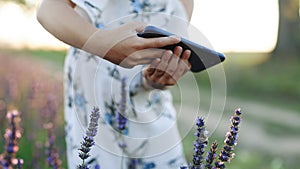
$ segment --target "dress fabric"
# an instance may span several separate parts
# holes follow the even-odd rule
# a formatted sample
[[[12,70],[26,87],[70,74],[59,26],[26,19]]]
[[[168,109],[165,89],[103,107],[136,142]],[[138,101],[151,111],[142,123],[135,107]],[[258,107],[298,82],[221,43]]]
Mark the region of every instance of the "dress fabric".
[[[103,169],[149,169],[153,168],[164,169],[177,169],[186,163],[179,134],[177,127],[176,114],[172,101],[172,96],[169,90],[145,90],[142,85],[141,80],[141,71],[144,65],[136,66],[130,69],[123,68],[97,56],[88,53],[77,48],[71,47],[66,57],[64,70],[65,74],[64,86],[65,90],[65,107],[66,135],[68,168],[73,169],[82,162],[78,156],[80,144],[88,127],[90,113],[93,107],[97,106],[100,110],[101,117],[99,121],[98,133],[95,137],[95,146],[93,146],[87,161],[92,168],[97,168],[98,164]],[[86,12],[90,18],[92,23],[100,29],[109,29],[132,20],[141,21],[167,29],[178,34],[184,34],[184,28],[186,23],[187,17],[186,13],[180,1],[176,0],[74,0],[74,2]],[[122,99],[126,98],[126,115],[127,121],[125,130],[118,131],[118,125],[117,114]],[[122,98],[121,92],[122,85],[125,86],[125,93]],[[122,147],[120,144],[127,145]]]

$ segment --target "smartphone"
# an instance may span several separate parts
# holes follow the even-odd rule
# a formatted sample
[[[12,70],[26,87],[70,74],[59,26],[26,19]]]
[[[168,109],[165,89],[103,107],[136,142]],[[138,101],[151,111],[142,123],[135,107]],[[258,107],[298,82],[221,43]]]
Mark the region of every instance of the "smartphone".
[[[187,50],[187,49],[191,50],[191,55],[189,59],[189,61],[191,65],[191,71],[194,72],[200,72],[224,61],[225,59],[225,55],[221,53],[208,48],[184,38],[181,38],[181,42],[177,44],[166,46],[162,48],[174,51],[173,50],[176,46],[180,46],[184,49],[182,50]],[[140,37],[147,38],[164,37],[173,35],[175,35],[171,33],[160,28],[153,26],[147,26],[143,31],[137,34]]]

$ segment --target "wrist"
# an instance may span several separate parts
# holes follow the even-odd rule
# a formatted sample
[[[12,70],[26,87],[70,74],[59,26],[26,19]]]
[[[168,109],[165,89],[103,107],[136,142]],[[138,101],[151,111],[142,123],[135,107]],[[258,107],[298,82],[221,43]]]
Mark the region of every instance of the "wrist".
[[[116,49],[116,46],[118,46],[120,42],[131,37],[136,36],[134,33],[126,30],[120,30],[120,28],[116,28],[118,29],[104,29],[106,30],[99,29],[92,34],[85,43],[83,47],[82,46],[82,50],[86,50],[85,51],[98,56],[115,64],[120,64],[124,58],[125,57],[122,50],[120,52],[120,49]]]
[[[105,31],[107,30],[102,30],[98,29],[92,34],[90,36],[86,41],[81,49],[92,54],[96,55],[100,57],[104,57],[107,52],[111,46],[111,44],[103,42],[107,42],[107,37],[104,37],[108,34],[111,34],[108,32]]]

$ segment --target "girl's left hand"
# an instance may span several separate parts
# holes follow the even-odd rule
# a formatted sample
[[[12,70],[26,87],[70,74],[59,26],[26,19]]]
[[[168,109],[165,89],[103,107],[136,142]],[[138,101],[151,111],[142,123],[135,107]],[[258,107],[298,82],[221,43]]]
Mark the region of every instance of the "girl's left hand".
[[[144,68],[142,72],[143,74],[143,85],[147,88],[149,89],[154,88],[159,89],[163,89],[167,86],[171,86],[176,84],[179,79],[188,71],[190,70],[191,66],[191,65],[188,61],[189,58],[191,54],[191,50],[187,50],[183,51],[182,47],[178,46],[174,48],[174,52],[173,52],[169,50],[165,51],[162,57],[160,58],[155,59],[148,67]]]

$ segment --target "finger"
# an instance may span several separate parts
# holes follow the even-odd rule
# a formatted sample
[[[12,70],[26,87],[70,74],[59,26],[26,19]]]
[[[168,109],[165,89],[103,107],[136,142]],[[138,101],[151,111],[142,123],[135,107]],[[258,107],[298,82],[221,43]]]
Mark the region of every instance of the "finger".
[[[180,59],[178,66],[175,73],[173,74],[172,78],[176,81],[178,81],[180,78],[181,77],[189,70],[190,70],[190,66],[191,68],[189,61],[188,63],[186,59],[184,60],[185,59]],[[186,52],[185,50],[185,52],[187,56],[184,57],[188,58],[190,54],[190,52],[188,51]]]
[[[180,56],[183,50],[181,46],[176,46],[174,50],[174,54],[170,58],[168,66],[164,74],[159,79],[157,83],[167,85],[172,85],[176,84],[176,79],[174,79],[173,75],[176,71],[178,66],[178,64],[180,60]]]
[[[173,75],[177,68],[178,62],[180,58],[181,52],[182,54],[182,47],[179,46],[175,47],[174,52],[174,53],[171,58],[167,68],[166,71],[169,75]]]
[[[138,55],[138,59],[141,60],[151,60],[151,61],[157,58],[161,58],[164,54],[166,50],[164,49],[152,48],[149,48],[145,49],[139,50],[133,53],[136,53]]]
[[[185,74],[188,69],[188,64],[187,66],[185,62],[181,60],[179,63],[179,64],[175,72],[172,77],[175,81],[178,81],[180,78],[181,77]]]
[[[159,63],[157,63],[159,64],[154,66],[156,66],[155,69],[154,73],[149,76],[149,79],[154,82],[157,83],[158,83],[159,79],[164,75],[165,71],[165,69],[166,69],[170,58],[172,54],[172,51],[166,51],[162,57]]]
[[[176,84],[178,82],[173,78],[169,78],[168,82],[166,82],[168,83],[164,85],[168,86],[172,86]]]
[[[188,64],[188,69],[192,68],[191,67],[191,63],[190,65],[189,59],[191,56],[191,50],[185,50],[182,55],[181,58],[181,60],[185,62],[186,64],[187,66]]]
[[[179,43],[181,39],[180,38],[180,37],[173,35],[171,36],[166,37],[150,38],[141,38],[142,40],[143,48],[160,48],[166,46],[175,44]]]
[[[159,77],[162,76],[164,74],[168,66],[170,58],[172,57],[173,52],[169,50],[167,50],[162,57],[160,63],[157,65],[155,73],[152,75],[155,76]]]
[[[172,77],[170,74],[166,73],[164,73],[157,81],[158,84],[165,85],[172,85],[175,83],[171,83],[173,78]]]
[[[158,58],[154,60],[153,61],[148,67],[146,70],[147,76],[152,76],[156,69],[156,68],[160,62],[160,58]]]
[[[183,49],[181,46],[176,46],[174,49],[174,55],[178,56],[179,58],[181,56]]]
[[[163,49],[156,49],[153,48],[149,49],[145,49],[136,51],[132,53],[123,60],[123,62],[129,62],[133,64],[134,65],[147,64],[151,64],[151,63],[154,59],[159,58],[164,54],[165,50]]]
[[[135,31],[139,33],[143,31],[147,25],[146,23],[140,23],[136,25],[135,30]]]

